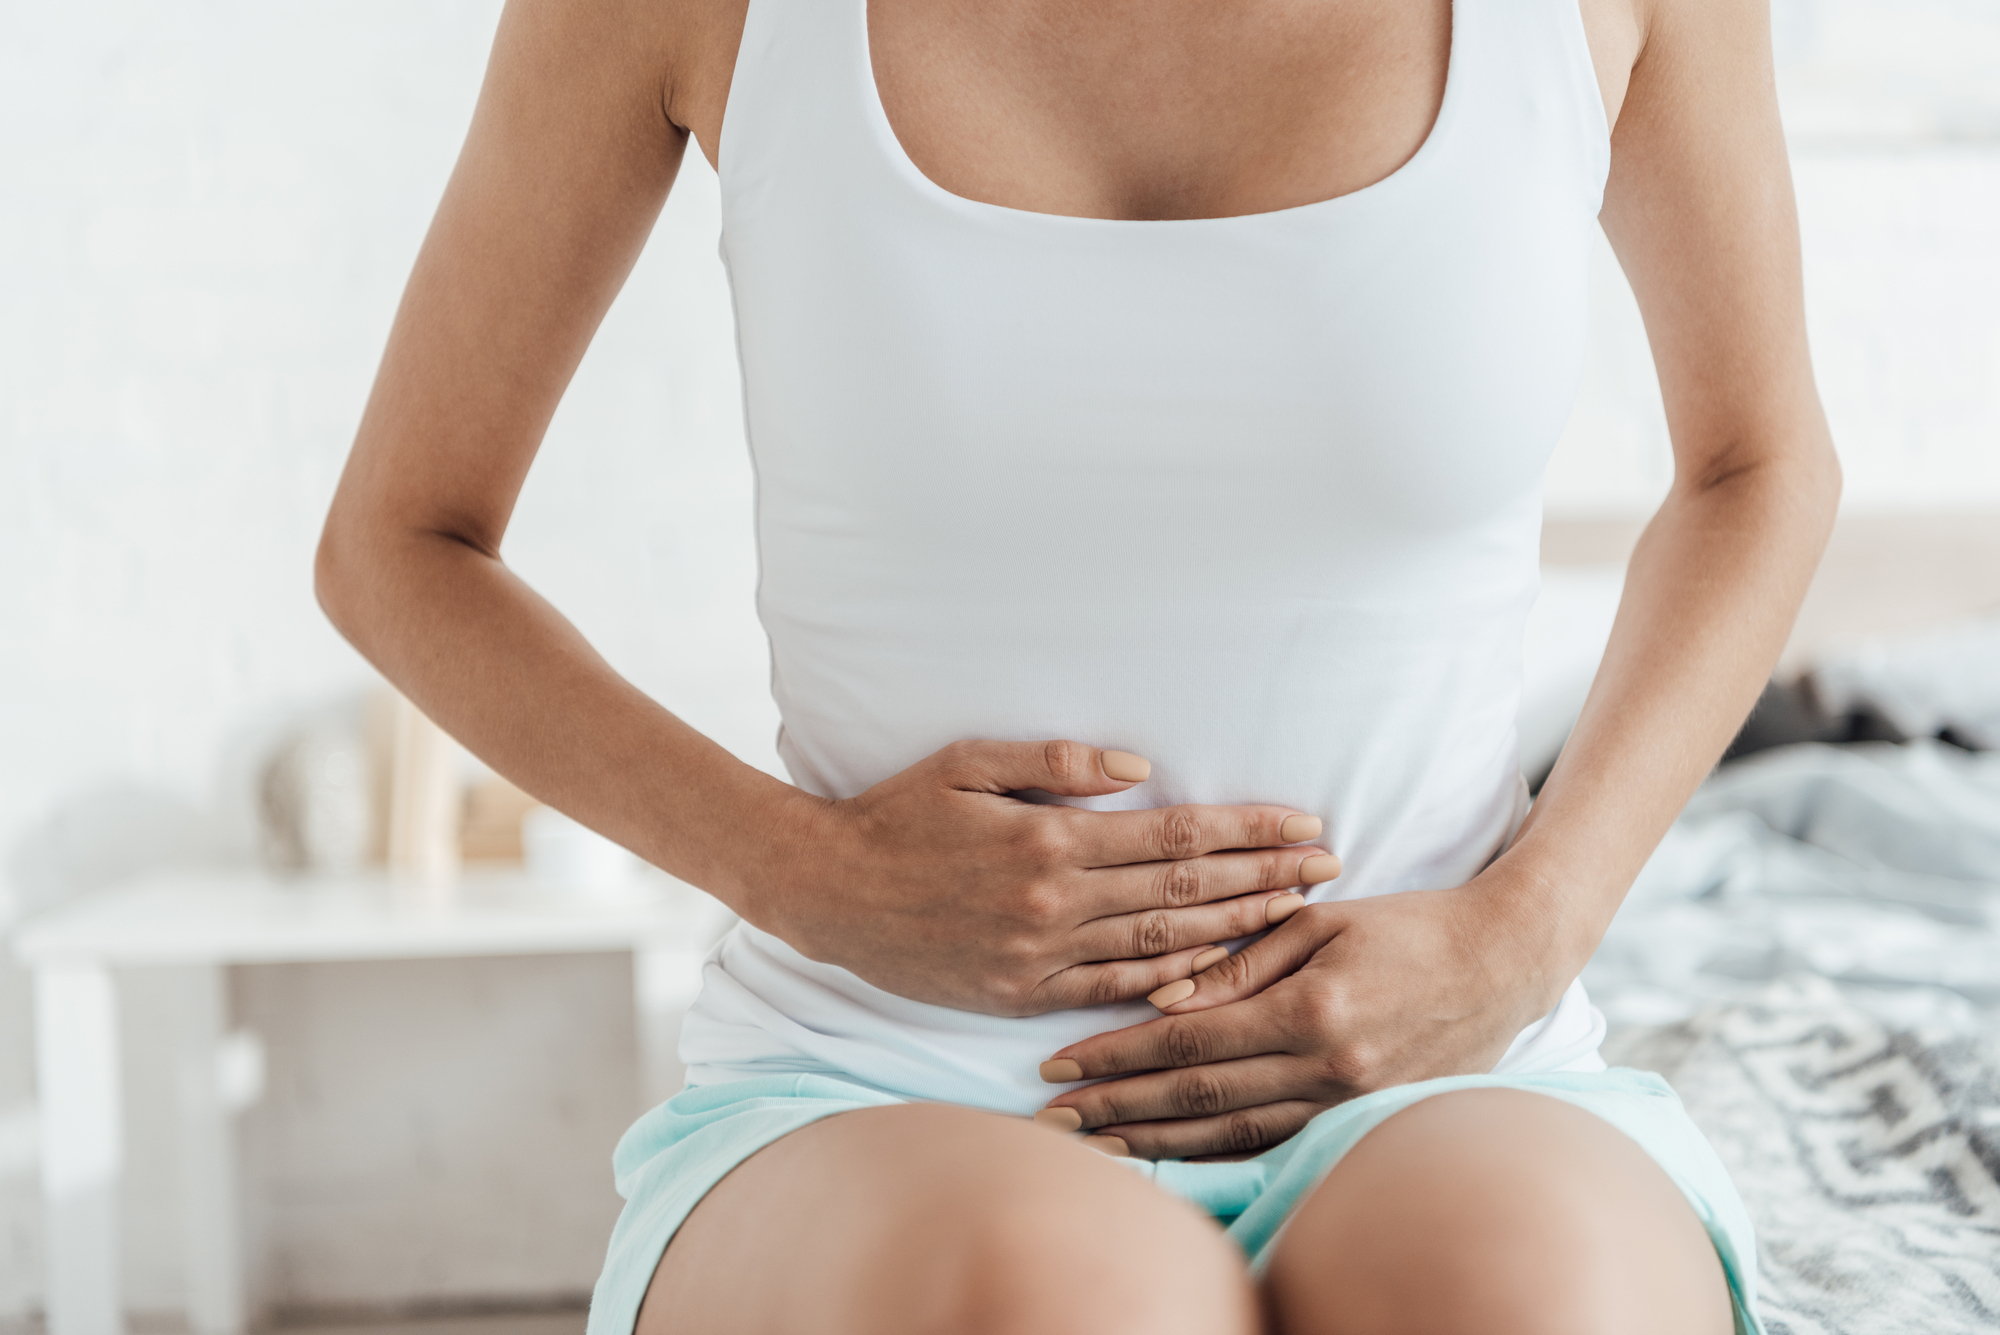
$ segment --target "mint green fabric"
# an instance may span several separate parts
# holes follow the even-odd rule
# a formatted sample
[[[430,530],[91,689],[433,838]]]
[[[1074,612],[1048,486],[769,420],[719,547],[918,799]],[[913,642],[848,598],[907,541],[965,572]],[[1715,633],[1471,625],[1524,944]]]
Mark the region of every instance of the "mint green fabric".
[[[1470,1088],[1513,1088],[1546,1094],[1595,1113],[1629,1136],[1669,1174],[1706,1228],[1722,1262],[1734,1298],[1738,1335],[1763,1335],[1755,1310],[1755,1241],[1748,1213],[1715,1153],[1664,1080],[1651,1073],[1616,1067],[1605,1072],[1443,1078],[1383,1090],[1327,1110],[1286,1143],[1240,1164],[1120,1161],[1216,1217],[1258,1271],[1267,1263],[1278,1233],[1295,1207],[1361,1137],[1396,1112],[1432,1095]],[[675,1231],[706,1192],[755,1151],[820,1118],[851,1110],[904,1102],[891,1094],[835,1077],[800,1073],[688,1089],[641,1118],[622,1139],[613,1157],[617,1188],[627,1203],[613,1232],[607,1260],[592,1300],[587,1335],[629,1335],[654,1268]]]

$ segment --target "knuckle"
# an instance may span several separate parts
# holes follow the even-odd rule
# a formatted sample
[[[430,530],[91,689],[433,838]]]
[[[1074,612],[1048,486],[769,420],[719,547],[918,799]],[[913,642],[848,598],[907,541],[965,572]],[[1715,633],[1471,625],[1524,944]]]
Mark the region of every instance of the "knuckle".
[[[1162,1040],[1162,1049],[1170,1067],[1190,1067],[1206,1064],[1207,1044],[1194,1024],[1185,1019],[1171,1019]]]
[[[996,946],[995,953],[1002,979],[1017,981],[1035,973],[1042,954],[1038,934],[1017,930],[1003,935]]]
[[[1205,1117],[1217,1115],[1225,1111],[1228,1099],[1221,1081],[1207,1071],[1189,1071],[1182,1077],[1176,1092],[1180,1113],[1190,1117]]]
[[[1203,975],[1204,980],[1231,991],[1247,988],[1252,983],[1252,967],[1244,952],[1229,955],[1210,967]]]
[[[1056,820],[1037,818],[1024,821],[1013,837],[1014,849],[1029,863],[1040,869],[1060,864],[1064,858],[1068,842],[1066,833]]]
[[[1037,988],[1032,984],[1016,976],[1004,975],[988,981],[981,991],[985,1009],[996,1016],[1017,1017],[1036,1013]]]
[[[1155,910],[1137,915],[1133,927],[1132,949],[1136,958],[1151,957],[1167,953],[1172,948],[1173,932],[1171,920],[1166,912]]]
[[[1239,816],[1228,822],[1236,846],[1247,849],[1259,848],[1281,843],[1281,824],[1283,817],[1276,813],[1259,810],[1243,811]]]
[[[1307,904],[1292,916],[1309,928],[1313,933],[1331,935],[1340,911],[1335,904],[1326,902]]]
[[[1202,829],[1199,817],[1185,808],[1171,808],[1162,812],[1156,830],[1158,851],[1162,859],[1179,860],[1195,857],[1202,848]]]
[[[1270,929],[1267,918],[1269,900],[1261,897],[1260,891],[1235,898],[1229,905],[1231,920],[1236,926],[1236,934],[1246,936],[1263,933]]]
[[[1114,1080],[1103,1084],[1090,1086],[1090,1094],[1095,1095],[1094,1110],[1085,1111],[1086,1123],[1094,1128],[1146,1120],[1147,1113],[1121,1087],[1125,1082]]]
[[[1082,860],[1082,852],[1088,831],[1082,823],[1088,815],[1066,806],[1045,806],[1037,808],[1038,822],[1043,828],[1044,849],[1048,850],[1066,867],[1075,868]]]
[[[1344,1032],[1347,1027],[1343,1015],[1344,999],[1335,987],[1324,982],[1295,989],[1291,999],[1292,1013],[1290,1018],[1300,1032],[1311,1033],[1336,1034]]]
[[[1021,887],[1016,900],[1015,913],[1021,921],[1033,927],[1042,928],[1057,922],[1061,916],[1062,898],[1059,888],[1046,880],[1036,879],[1027,882]],[[1022,943],[1026,944],[1028,938],[1023,938]]]
[[[1389,1083],[1385,1078],[1387,1052],[1378,1045],[1366,1042],[1357,1042],[1351,1048],[1349,1061],[1354,1073],[1353,1078],[1357,1087],[1372,1091]]]
[[[1370,1092],[1383,1085],[1380,1075],[1384,1056],[1374,1045],[1364,1042],[1352,1042],[1343,1045],[1324,1059],[1325,1075],[1329,1081],[1339,1087],[1363,1093]]]
[[[1075,742],[1064,740],[1052,740],[1044,743],[1044,764],[1049,774],[1059,781],[1071,782],[1083,777],[1086,771],[1087,756],[1084,748]]]
[[[1198,859],[1168,862],[1161,876],[1160,901],[1167,906],[1184,906],[1202,902],[1208,877],[1204,864]]]
[[[1229,1153],[1246,1153],[1262,1148],[1265,1140],[1265,1133],[1254,1111],[1246,1109],[1231,1113],[1225,1118],[1221,1129],[1223,1143]]]
[[[973,768],[977,752],[976,744],[963,739],[946,744],[935,753],[934,758],[943,769],[951,773],[963,773]]]
[[[1132,999],[1134,989],[1114,969],[1101,969],[1090,972],[1082,981],[1079,990],[1080,1004],[1084,1006],[1100,1006],[1114,1004]]]

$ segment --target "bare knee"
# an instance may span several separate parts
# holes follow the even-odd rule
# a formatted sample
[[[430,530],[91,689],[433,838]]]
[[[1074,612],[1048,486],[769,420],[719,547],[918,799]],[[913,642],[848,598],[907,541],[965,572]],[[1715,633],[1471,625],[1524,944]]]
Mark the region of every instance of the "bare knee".
[[[1707,1234],[1667,1175],[1629,1138],[1594,1115],[1550,1097],[1518,1090],[1482,1089],[1435,1096],[1397,1114],[1363,1138],[1300,1209],[1274,1256],[1266,1297],[1280,1330],[1295,1335],[1480,1332],[1484,1335],[1588,1335],[1612,1329],[1637,1335],[1725,1335],[1734,1328],[1726,1282]]]
[[[947,1330],[975,1335],[1123,1335],[1247,1335],[1254,1327],[1254,1299],[1239,1257],[1210,1222],[1128,1170],[1027,1121],[932,1105],[908,1105],[843,1114],[795,1133],[747,1162],[697,1209],[666,1254],[654,1283],[662,1315],[678,1310],[659,1335],[690,1331],[889,1335]],[[740,1272],[719,1284],[726,1267]]]
[[[959,1233],[943,1263],[952,1271],[938,1298],[936,1329],[978,1335],[1154,1335],[1158,1332],[1250,1334],[1254,1300],[1238,1257],[1193,1235],[1152,1227],[1155,1221],[1098,1212],[1094,1231],[1087,1220],[1059,1220],[1037,1209],[1034,1200],[1023,1200],[976,1221]],[[1138,1228],[1125,1237],[1108,1231],[1122,1226]]]
[[[941,1187],[905,1212],[872,1267],[879,1287],[867,1305],[879,1308],[909,1284],[908,1258],[929,1252],[926,1305],[934,1317],[923,1328],[983,1335],[1107,1335],[1168,1333],[1249,1335],[1255,1305],[1240,1258],[1210,1221],[1119,1165],[1029,1123],[952,1109],[934,1106],[908,1109],[895,1133],[904,1154],[916,1154]],[[968,1118],[979,1120],[984,1149],[969,1148],[961,1134]]]

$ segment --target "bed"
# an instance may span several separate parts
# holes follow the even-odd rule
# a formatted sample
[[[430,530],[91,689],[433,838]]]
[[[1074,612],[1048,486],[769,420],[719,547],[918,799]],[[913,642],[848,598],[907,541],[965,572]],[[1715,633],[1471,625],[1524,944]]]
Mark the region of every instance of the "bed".
[[[1760,1230],[1761,1312],[1772,1335],[1954,1335],[2000,1328],[2000,749],[2000,518],[1935,517],[1844,521],[1762,714],[1804,699],[1815,719],[1777,718],[1775,741],[1799,726],[1878,740],[1762,744],[1712,774],[1644,871],[1584,977],[1611,1024],[1608,1058],[1660,1072],[1675,1086],[1736,1176]],[[1531,629],[1522,731],[1524,769],[1546,770],[1601,647],[1635,525],[1551,525],[1545,539],[1545,594]]]

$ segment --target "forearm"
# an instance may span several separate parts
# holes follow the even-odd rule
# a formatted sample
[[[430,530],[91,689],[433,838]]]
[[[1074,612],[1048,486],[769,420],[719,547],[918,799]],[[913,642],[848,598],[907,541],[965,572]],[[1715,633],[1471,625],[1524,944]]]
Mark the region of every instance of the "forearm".
[[[1838,468],[1815,404],[1794,445],[1703,485],[1678,485],[1642,535],[1628,568],[1624,595],[1603,661],[1576,727],[1519,836],[1492,869],[1540,926],[1554,987],[1567,983],[1594,952],[1631,883],[1695,788],[1718,760],[1765,684],[1782,650],[1831,526],[1839,488]]]
[[[411,529],[363,532],[364,522],[337,511],[322,543],[317,570],[320,599],[336,626],[425,713],[508,779],[685,881],[703,888],[745,916],[757,917],[760,868],[777,854],[801,807],[818,800],[744,763],[667,711],[616,673],[565,618],[493,555],[444,533]]]

